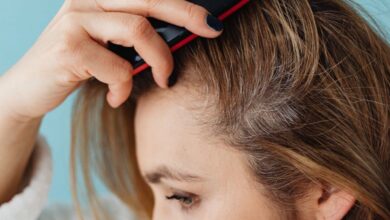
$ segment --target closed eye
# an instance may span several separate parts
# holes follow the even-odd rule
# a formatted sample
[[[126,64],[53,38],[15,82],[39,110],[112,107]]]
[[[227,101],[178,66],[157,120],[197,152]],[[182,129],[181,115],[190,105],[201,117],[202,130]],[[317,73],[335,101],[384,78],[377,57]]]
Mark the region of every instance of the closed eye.
[[[176,193],[170,196],[166,196],[166,199],[169,200],[177,200],[180,204],[181,208],[185,211],[189,211],[191,209],[196,205],[199,204],[200,200],[199,197],[193,194],[189,193]]]

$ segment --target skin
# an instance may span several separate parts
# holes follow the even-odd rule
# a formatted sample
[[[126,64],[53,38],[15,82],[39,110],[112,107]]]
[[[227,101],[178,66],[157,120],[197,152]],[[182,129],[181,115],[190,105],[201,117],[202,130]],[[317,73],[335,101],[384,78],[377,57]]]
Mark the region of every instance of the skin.
[[[94,77],[108,86],[107,102],[114,108],[118,107],[128,98],[132,88],[132,75],[133,69],[130,63],[116,55],[106,49],[105,44],[109,41],[126,46],[134,46],[137,51],[152,68],[154,78],[158,86],[162,88],[167,88],[167,82],[173,68],[172,56],[168,47],[159,35],[155,32],[145,16],[153,17],[186,28],[192,32],[203,37],[214,38],[221,34],[206,25],[207,11],[203,8],[186,1],[170,0],[161,1],[157,0],[85,0],[81,1],[65,0],[64,4],[34,45],[17,64],[0,77],[0,204],[8,201],[18,192],[34,146],[41,121],[44,115],[57,107],[86,80]]]
[[[190,92],[175,88],[172,90],[155,89],[139,98],[136,110],[135,122],[136,144],[136,150],[139,167],[144,179],[151,188],[155,197],[154,220],[171,219],[183,220],[200,219],[216,220],[220,219],[233,220],[239,219],[254,220],[284,219],[278,211],[278,206],[267,196],[265,186],[255,181],[248,169],[245,155],[241,153],[209,134],[210,131],[200,128],[195,119],[195,113],[187,108],[190,104],[196,103],[202,106],[202,103],[190,97]],[[299,219],[305,220],[320,219],[341,219],[348,211],[355,201],[353,196],[341,190],[336,190],[330,195],[325,195],[323,186],[314,186],[309,188],[307,197],[297,202],[297,208],[299,212]]]
[[[18,63],[0,77],[0,204],[8,201],[20,190],[43,116],[58,106],[87,79],[94,77],[108,86],[107,102],[114,108],[120,106],[128,97],[132,88],[132,68],[130,64],[107,50],[104,45],[109,41],[127,46],[134,46],[141,55],[152,67],[154,79],[160,88],[166,88],[168,78],[173,68],[172,57],[167,46],[146,21],[145,16],[149,16],[184,27],[194,33],[204,37],[217,37],[220,33],[209,28],[205,22],[207,11],[186,1],[172,0],[86,0],[82,1],[66,0],[61,9],[33,46]],[[242,154],[234,151],[216,140],[205,140],[194,124],[192,114],[173,102],[168,101],[162,110],[155,101],[144,108],[140,104],[137,119],[137,127],[138,157],[142,171],[153,189],[157,201],[154,215],[154,219],[273,219],[277,217],[271,202],[263,194],[261,185],[256,185],[250,178]],[[306,217],[300,219],[341,219],[353,204],[353,197],[341,190],[336,190],[322,202],[318,202],[320,198],[324,198],[321,187],[311,189],[310,197],[298,205],[310,211],[302,212]],[[180,203],[171,195],[180,190],[198,195],[197,205],[185,212],[189,200]],[[176,176],[178,171],[190,173],[179,181],[162,177],[155,172],[162,166],[170,167]],[[156,136],[149,141],[151,134]],[[153,115],[158,117],[150,121]],[[171,117],[160,117],[166,114]],[[160,92],[169,90],[159,89]],[[156,183],[159,178],[161,183]]]

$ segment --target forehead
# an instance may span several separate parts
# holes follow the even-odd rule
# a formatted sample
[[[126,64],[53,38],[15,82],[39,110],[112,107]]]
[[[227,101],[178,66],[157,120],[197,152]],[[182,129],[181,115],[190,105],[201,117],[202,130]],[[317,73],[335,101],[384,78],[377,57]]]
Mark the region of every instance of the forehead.
[[[212,136],[212,132],[197,125],[196,119],[202,116],[202,112],[193,112],[192,108],[187,108],[188,102],[196,102],[189,97],[185,97],[188,93],[175,93],[168,90],[159,89],[156,91],[139,98],[136,110],[135,124],[136,150],[138,163],[142,176],[164,167],[168,167],[184,173],[200,177],[201,181],[188,183],[168,182],[168,186],[182,186],[184,189],[207,198],[207,205],[203,206],[203,215],[208,215],[208,217],[194,219],[275,219],[258,207],[268,207],[269,201],[260,192],[260,186],[253,180],[248,168],[245,155]],[[195,108],[198,110],[203,108]]]
[[[207,171],[214,169],[219,169],[227,166],[228,161],[238,160],[239,154],[230,147],[226,146],[216,138],[212,138],[208,131],[198,125],[195,116],[203,113],[201,112],[194,112],[188,109],[189,103],[197,101],[184,93],[178,93],[158,88],[158,89],[139,98],[136,110],[135,123],[135,131],[137,151],[137,158],[142,172],[154,169],[161,165],[166,165],[170,167],[181,168],[200,175],[207,175]]]

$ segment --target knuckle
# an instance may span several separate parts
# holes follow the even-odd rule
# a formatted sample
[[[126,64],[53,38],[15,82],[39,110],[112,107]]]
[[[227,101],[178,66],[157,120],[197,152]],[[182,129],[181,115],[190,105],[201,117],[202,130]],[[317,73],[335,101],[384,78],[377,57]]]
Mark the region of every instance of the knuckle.
[[[85,48],[87,43],[86,40],[74,40],[70,34],[66,34],[65,36],[61,37],[62,39],[58,41],[54,50],[60,59],[58,59],[59,62],[63,62],[66,64],[73,64],[78,65],[76,64],[81,63],[84,58],[84,54]]]
[[[115,74],[116,74],[116,78],[115,81],[118,82],[126,82],[131,81],[132,77],[132,73],[131,75],[132,69],[131,64],[127,61],[123,59],[118,59],[120,60],[113,61],[112,64],[112,69]]]
[[[72,35],[72,34],[65,32],[60,36],[58,37],[57,42],[54,47],[54,51],[61,56],[66,56],[64,57],[70,56],[73,49],[77,47],[75,45],[76,43]]]
[[[65,13],[61,18],[61,22],[64,27],[71,27],[73,26],[78,22],[79,18],[79,13],[75,12],[67,12],[69,13]]]
[[[146,18],[139,16],[134,19],[133,22],[131,34],[132,37],[137,40],[137,39],[150,38],[154,33],[153,34],[154,29]]]
[[[121,31],[120,32],[124,34],[126,36],[131,36],[133,32],[132,21],[128,16],[119,16],[116,24]]]
[[[103,9],[107,4],[108,2],[109,4],[109,1],[101,0],[95,0],[95,2],[98,8]]]
[[[163,0],[143,0],[147,10],[146,11],[147,15],[149,16],[150,11],[158,7],[162,1]]]
[[[72,37],[70,33],[64,32],[66,33],[62,33],[57,39],[57,43],[55,45],[54,49],[61,54],[63,54],[67,52],[70,45],[72,45],[74,43]]]
[[[197,16],[201,14],[200,12],[203,12],[205,9],[202,7],[196,4],[192,3],[188,3],[186,7],[186,12],[188,16],[190,19],[197,18]]]
[[[73,39],[71,34],[67,33],[64,33],[63,35],[59,37],[55,48],[57,52],[61,55],[69,55],[69,53],[77,47],[76,44],[75,40]]]

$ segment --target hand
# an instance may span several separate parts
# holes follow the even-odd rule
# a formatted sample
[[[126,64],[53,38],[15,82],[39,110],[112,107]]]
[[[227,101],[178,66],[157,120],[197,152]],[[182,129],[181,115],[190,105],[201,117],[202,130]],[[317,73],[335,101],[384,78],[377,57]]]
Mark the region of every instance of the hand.
[[[134,46],[136,50],[151,67],[155,81],[161,88],[166,88],[169,76],[173,69],[173,59],[168,46],[152,27],[146,18],[150,16],[185,28],[194,33],[204,37],[216,37],[221,33],[209,27],[206,22],[207,11],[199,6],[183,0],[85,0],[81,1],[73,0],[66,0],[61,9],[42,34],[34,45],[19,62],[0,78],[0,103],[2,112],[6,112],[19,120],[28,120],[41,117],[59,105],[84,81],[92,77],[108,85],[109,91],[106,97],[109,104],[114,108],[119,106],[129,97],[132,87],[132,67],[130,63],[110,51],[106,48],[108,41],[128,47]]]

